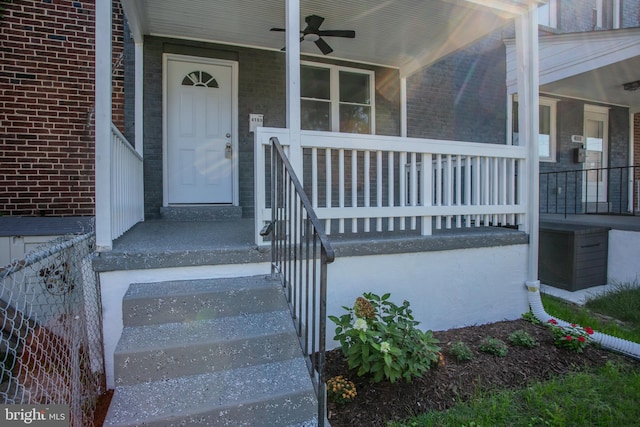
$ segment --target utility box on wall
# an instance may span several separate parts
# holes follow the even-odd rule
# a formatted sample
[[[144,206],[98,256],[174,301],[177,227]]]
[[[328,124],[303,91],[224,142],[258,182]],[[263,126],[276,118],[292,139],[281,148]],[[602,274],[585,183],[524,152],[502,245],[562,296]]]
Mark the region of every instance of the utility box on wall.
[[[572,291],[607,284],[608,244],[609,227],[552,223],[540,223],[539,258],[539,278],[542,283]]]

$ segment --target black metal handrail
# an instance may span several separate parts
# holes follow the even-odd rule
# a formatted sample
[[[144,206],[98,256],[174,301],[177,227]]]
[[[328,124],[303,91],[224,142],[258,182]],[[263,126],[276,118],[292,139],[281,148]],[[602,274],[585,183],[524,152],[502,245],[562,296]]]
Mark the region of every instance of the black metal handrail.
[[[283,285],[294,323],[316,393],[318,402],[318,426],[324,426],[326,413],[325,372],[326,325],[327,265],[334,261],[335,254],[311,203],[293,169],[281,145],[275,136],[270,139],[271,145],[271,198],[272,220],[261,232],[261,236],[270,236],[272,257],[271,270],[272,276],[279,278]]]
[[[640,165],[558,171],[540,172],[540,213],[565,214],[591,214],[614,215],[636,215],[639,210],[640,196]],[[604,185],[594,185],[593,191],[589,191],[589,182],[588,177],[595,178],[593,181]]]

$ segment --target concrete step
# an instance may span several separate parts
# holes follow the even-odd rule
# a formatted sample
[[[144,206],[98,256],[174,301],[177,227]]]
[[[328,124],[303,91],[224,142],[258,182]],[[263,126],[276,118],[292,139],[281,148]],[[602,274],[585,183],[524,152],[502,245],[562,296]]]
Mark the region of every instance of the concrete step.
[[[206,374],[152,382],[116,388],[104,426],[196,426],[307,426],[316,425],[317,404],[304,359],[299,357],[294,359]]]
[[[207,221],[219,221],[234,219],[238,219],[242,218],[242,208],[238,206],[233,206],[224,205],[220,206],[179,206],[161,207],[160,212],[162,219],[173,221],[184,221],[188,222]]]
[[[279,281],[270,280],[264,276],[253,276],[251,277],[210,279],[137,284],[132,284],[123,299],[123,320],[125,326],[136,326],[167,323],[178,323],[187,321],[218,318],[240,314],[255,313],[278,310],[287,307]]]
[[[124,328],[123,333],[114,354],[115,376],[115,385],[129,385],[144,382],[219,371],[289,359],[300,356],[300,345],[293,327],[289,311],[273,311],[189,322],[129,327]]]
[[[114,355],[116,388],[104,426],[178,426],[191,425],[214,426],[317,426],[317,401],[281,284],[264,276],[249,277],[163,282],[131,285],[123,300],[124,329]]]

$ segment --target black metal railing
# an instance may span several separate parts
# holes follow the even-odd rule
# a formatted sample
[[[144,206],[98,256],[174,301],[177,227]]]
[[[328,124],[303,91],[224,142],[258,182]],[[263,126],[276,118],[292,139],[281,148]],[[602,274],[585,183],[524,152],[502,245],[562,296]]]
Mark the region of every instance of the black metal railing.
[[[271,269],[272,275],[280,279],[284,288],[295,326],[314,386],[318,401],[318,426],[324,426],[326,413],[325,372],[327,282],[327,265],[334,261],[334,252],[314,211],[311,203],[294,171],[277,138],[273,137],[270,141],[271,145],[271,174],[270,178],[272,221],[261,230],[261,236],[270,236],[272,258]]]
[[[540,172],[540,212],[556,214],[591,214],[614,215],[636,215],[640,210],[640,165],[630,166],[544,172]]]

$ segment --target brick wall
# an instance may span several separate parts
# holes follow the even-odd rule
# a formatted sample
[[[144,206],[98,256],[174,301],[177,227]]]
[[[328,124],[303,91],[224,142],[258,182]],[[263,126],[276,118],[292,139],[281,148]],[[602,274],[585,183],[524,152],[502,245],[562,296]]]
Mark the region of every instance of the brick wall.
[[[93,1],[41,0],[15,0],[5,4],[6,10],[0,22],[0,125],[3,129],[0,145],[0,210],[1,214],[30,216],[41,215],[53,216],[94,215],[94,56],[95,10]],[[120,128],[124,120],[122,111],[123,89],[120,72],[116,71],[114,81],[114,117]],[[121,54],[122,24],[114,26],[114,60]],[[114,16],[121,16],[120,2],[114,1]]]

